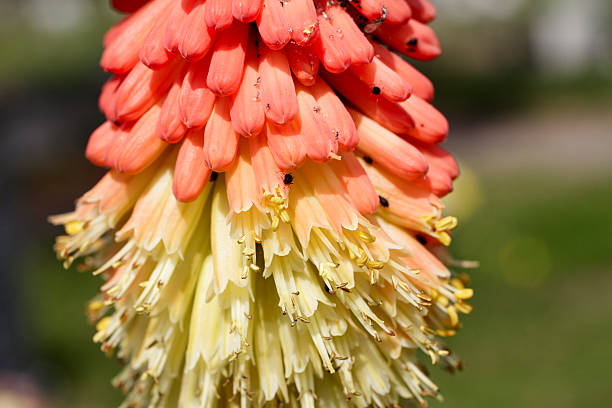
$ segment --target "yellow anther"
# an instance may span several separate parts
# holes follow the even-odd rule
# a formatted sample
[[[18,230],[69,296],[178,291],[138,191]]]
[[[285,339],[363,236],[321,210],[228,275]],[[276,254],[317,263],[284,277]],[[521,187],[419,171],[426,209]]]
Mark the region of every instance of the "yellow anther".
[[[71,221],[67,223],[64,227],[67,234],[70,235],[74,235],[79,233],[84,230],[83,229],[84,223],[80,221],[74,220],[76,221]]]
[[[285,210],[281,210],[283,211],[280,211],[280,216],[281,220],[285,223],[289,223],[290,221],[289,213]]]
[[[432,350],[428,350],[428,352],[427,352],[430,357],[432,365],[436,365],[439,360],[439,356]]]
[[[449,234],[446,232],[439,232],[436,234],[441,244],[445,246],[449,246],[451,242],[451,238]]]
[[[361,240],[367,243],[372,243],[376,241],[376,238],[372,235],[367,232],[361,230],[357,232]]]
[[[381,261],[367,261],[366,263],[369,268],[376,269],[381,269],[384,267],[385,263]]]
[[[469,288],[464,288],[466,289],[461,289],[455,292],[454,294],[457,299],[466,300],[466,299],[470,299],[474,294],[474,293],[473,289]]]
[[[451,286],[456,289],[461,290],[465,288],[465,287],[462,281],[458,279],[454,278],[450,281]]]
[[[106,330],[109,326],[111,321],[111,318],[108,316],[103,318],[96,324],[96,330],[98,331],[102,331]]]
[[[357,261],[357,264],[360,266],[364,266],[367,262],[368,260],[367,255],[360,247],[359,249],[359,253],[360,257]]]
[[[443,337],[451,337],[455,335],[457,331],[448,329],[449,330],[442,329],[438,329],[436,332],[438,336]]]
[[[104,308],[104,303],[101,301],[97,300],[93,300],[88,303],[87,308],[89,313],[96,313],[100,311]]]
[[[449,299],[443,296],[440,296],[436,299],[438,303],[444,307],[447,307],[449,304]]]
[[[457,310],[458,311],[464,314],[468,314],[472,312],[473,308],[470,304],[463,302],[460,301],[460,302],[455,303],[455,307]]]
[[[69,269],[72,265],[75,259],[74,257],[70,256],[63,262],[63,266],[65,269]]]
[[[278,216],[274,215],[272,219],[272,223],[271,228],[274,232],[275,231],[278,229],[280,223],[280,219]]]
[[[451,327],[456,327],[459,322],[457,311],[455,307],[454,306],[450,306],[446,308],[447,314],[448,312]]]
[[[275,204],[279,205],[283,204],[285,200],[281,197],[276,196],[272,196],[270,199],[271,202]]]
[[[436,230],[440,232],[454,229],[457,226],[458,222],[456,217],[451,216],[447,216],[435,222],[434,226]]]

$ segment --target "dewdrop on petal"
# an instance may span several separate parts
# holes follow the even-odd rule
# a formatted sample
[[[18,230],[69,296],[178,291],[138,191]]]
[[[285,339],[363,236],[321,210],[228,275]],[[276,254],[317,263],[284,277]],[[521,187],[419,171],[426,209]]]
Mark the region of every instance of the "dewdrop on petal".
[[[440,54],[438,39],[426,24],[436,16],[429,0],[367,0],[342,2],[302,0],[112,0],[113,6],[128,15],[105,34],[101,66],[112,75],[103,89],[98,103],[107,120],[91,136],[85,155],[93,164],[108,168],[108,174],[78,200],[74,212],[51,217],[53,224],[65,226],[66,235],[57,238],[55,249],[67,268],[80,258],[84,267],[104,279],[99,293],[87,307],[90,320],[96,323],[95,341],[126,364],[112,383],[126,394],[124,407],[252,407],[288,405],[298,407],[388,407],[410,402],[426,407],[428,397],[442,398],[419,358],[419,353],[451,372],[462,366],[440,339],[457,333],[460,313],[470,313],[473,291],[436,256],[450,241],[457,219],[444,215],[440,197],[450,192],[459,170],[453,158],[439,146],[449,132],[445,117],[431,105],[433,86],[429,80],[395,52],[426,61]]]

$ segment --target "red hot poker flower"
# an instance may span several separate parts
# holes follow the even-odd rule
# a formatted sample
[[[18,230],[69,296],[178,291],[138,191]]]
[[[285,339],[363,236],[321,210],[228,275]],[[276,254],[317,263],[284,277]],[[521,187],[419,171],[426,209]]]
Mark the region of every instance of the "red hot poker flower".
[[[127,363],[114,383],[127,393],[127,407],[257,406],[287,404],[294,406],[390,406],[409,399],[426,406],[425,396],[439,395],[415,356],[420,349],[435,363],[452,370],[460,365],[438,338],[454,334],[459,327],[458,313],[469,313],[471,292],[434,254],[450,243],[449,231],[457,225],[454,217],[443,217],[440,197],[450,192],[458,171],[454,159],[438,145],[449,133],[446,118],[431,105],[433,86],[428,79],[394,51],[425,61],[441,54],[437,37],[426,24],[436,16],[428,0],[356,0],[350,1],[264,0],[112,0],[113,7],[129,14],[105,35],[101,67],[113,75],[103,88],[99,104],[107,119],[91,136],[85,155],[95,164],[109,168],[108,174],[77,202],[76,211],[51,218],[54,223],[64,225],[67,235],[57,238],[56,249],[68,267],[77,257],[105,279],[99,295],[88,305],[91,319],[97,322],[95,340]]]

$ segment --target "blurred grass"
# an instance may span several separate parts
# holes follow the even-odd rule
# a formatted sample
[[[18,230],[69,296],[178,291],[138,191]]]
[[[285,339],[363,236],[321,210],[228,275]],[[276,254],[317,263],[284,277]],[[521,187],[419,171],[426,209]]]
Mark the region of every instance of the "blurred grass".
[[[454,235],[453,253],[459,258],[480,259],[481,267],[471,272],[476,293],[473,314],[464,318],[464,328],[449,342],[467,363],[465,371],[451,376],[433,367],[431,371],[446,398],[445,407],[554,407],[598,406],[612,398],[612,391],[603,379],[608,377],[608,340],[612,335],[612,303],[608,300],[612,287],[612,254],[609,248],[609,232],[612,228],[609,211],[612,206],[612,191],[609,178],[584,184],[566,184],[562,179],[536,178],[530,173],[480,179],[480,205],[472,216],[462,223]],[[29,251],[32,255],[23,271],[22,300],[32,332],[32,346],[37,359],[44,362],[51,383],[45,385],[55,393],[58,406],[85,407],[115,407],[121,396],[109,385],[109,380],[119,369],[117,363],[104,357],[91,340],[94,329],[87,325],[84,310],[86,302],[96,291],[100,280],[74,270],[63,271],[49,249],[49,241],[33,246]],[[463,190],[459,184],[457,195],[461,196]]]
[[[464,329],[448,342],[467,362],[465,372],[451,376],[432,369],[447,401],[442,405],[449,408],[472,407],[557,407],[600,406],[612,397],[612,391],[603,379],[608,377],[607,363],[612,355],[608,350],[608,340],[612,334],[612,302],[608,299],[612,286],[612,253],[609,246],[612,223],[609,211],[612,206],[611,179],[569,185],[563,178],[533,177],[533,172],[502,177],[492,177],[481,179],[482,205],[470,219],[462,223],[454,235],[453,252],[457,257],[470,258],[477,256],[481,264],[480,268],[471,272],[472,284],[476,291],[473,314],[464,318]]]

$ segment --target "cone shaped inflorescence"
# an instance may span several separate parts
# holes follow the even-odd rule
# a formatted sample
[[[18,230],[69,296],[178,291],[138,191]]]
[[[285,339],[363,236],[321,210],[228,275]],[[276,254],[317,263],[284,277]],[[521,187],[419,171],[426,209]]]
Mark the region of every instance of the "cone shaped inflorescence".
[[[67,234],[57,239],[56,250],[68,268],[75,260],[104,279],[99,295],[88,305],[89,318],[97,324],[94,340],[126,364],[113,383],[127,394],[124,407],[393,406],[407,401],[426,406],[425,396],[438,396],[438,388],[428,377],[418,354],[451,371],[461,366],[439,339],[454,334],[459,327],[458,314],[471,312],[466,277],[454,275],[444,263],[451,261],[445,250],[457,220],[442,215],[441,197],[449,192],[459,171],[453,158],[439,146],[449,132],[445,117],[432,106],[433,85],[397,52],[413,59],[428,60],[441,54],[437,37],[427,25],[436,15],[429,0],[112,0],[113,7],[128,14],[105,35],[101,66],[113,75],[104,86],[98,103],[107,120],[91,135],[85,155],[93,163],[110,169],[97,185],[78,200],[74,212],[52,217],[52,223],[64,225]]]

